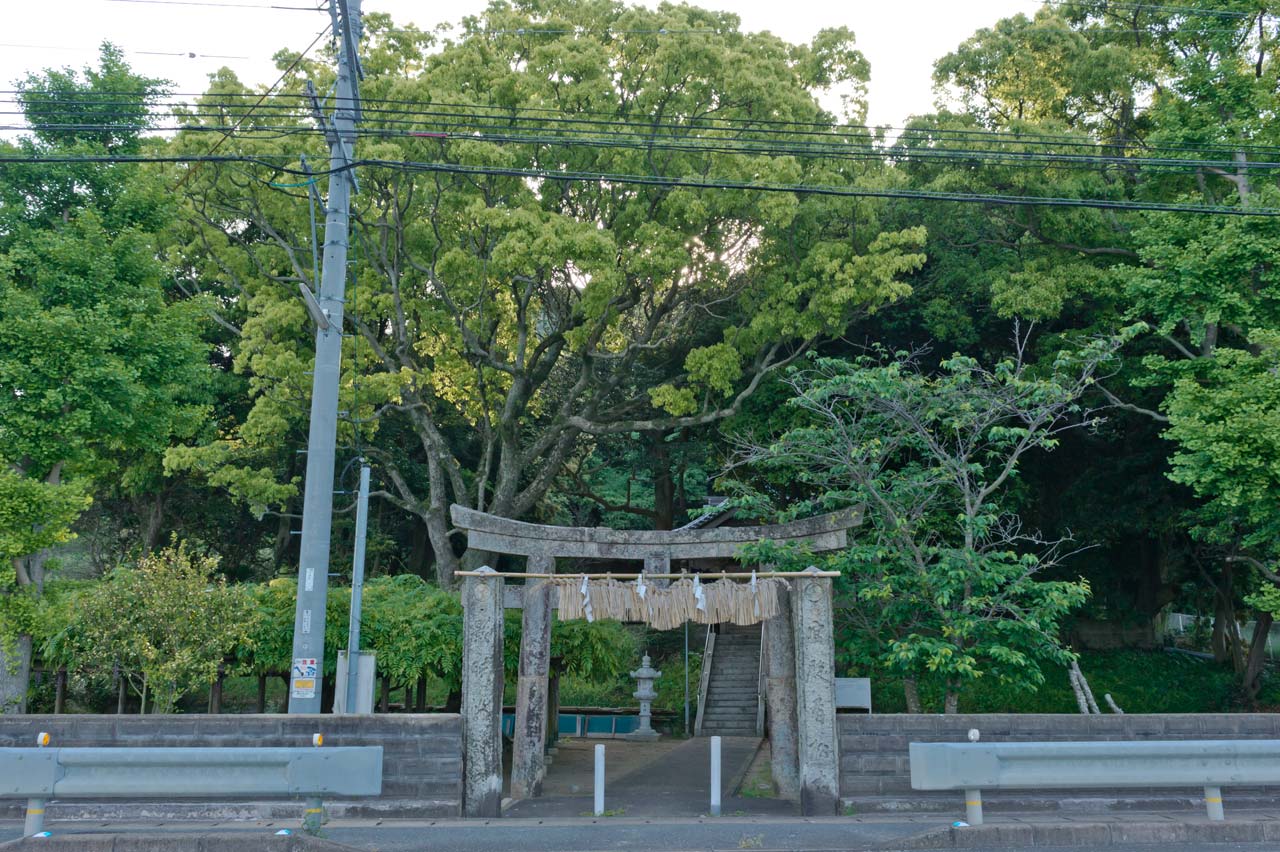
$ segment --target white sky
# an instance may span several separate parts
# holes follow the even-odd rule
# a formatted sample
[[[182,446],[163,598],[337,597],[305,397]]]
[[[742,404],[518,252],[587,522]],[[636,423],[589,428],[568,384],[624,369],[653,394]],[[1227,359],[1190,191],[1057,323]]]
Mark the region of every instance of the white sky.
[[[203,91],[209,73],[226,64],[249,84],[269,84],[278,76],[269,58],[279,48],[303,49],[329,20],[326,13],[253,8],[270,4],[304,6],[315,0],[206,0],[250,6],[221,8],[94,0],[9,0],[0,39],[0,89],[29,72],[51,66],[80,68],[94,60],[98,43],[107,38],[125,49],[136,72],[172,80],[182,92]],[[791,42],[807,41],[822,27],[849,26],[871,64],[869,123],[899,125],[910,115],[931,111],[934,99],[931,80],[932,63],[978,29],[1016,12],[1034,13],[1036,0],[896,0],[892,2],[817,0],[698,0],[697,4],[738,13],[746,30],[769,30]],[[424,30],[484,9],[485,0],[449,0],[443,4],[416,0],[364,0],[364,11],[390,12],[397,24],[412,22]],[[0,124],[12,124],[14,116],[3,116]],[[182,53],[182,57],[157,54]]]

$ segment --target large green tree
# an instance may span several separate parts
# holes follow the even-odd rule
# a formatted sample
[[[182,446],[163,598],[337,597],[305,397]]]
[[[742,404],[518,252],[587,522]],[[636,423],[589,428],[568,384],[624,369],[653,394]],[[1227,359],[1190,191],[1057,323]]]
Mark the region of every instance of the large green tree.
[[[359,144],[361,190],[355,214],[358,259],[347,312],[352,332],[343,406],[364,431],[385,484],[377,494],[419,519],[428,531],[440,583],[448,584],[461,559],[447,514],[452,502],[512,517],[550,513],[544,498],[585,437],[668,432],[711,424],[735,413],[763,379],[857,315],[907,295],[903,276],[920,265],[921,228],[883,229],[880,202],[806,194],[711,190],[522,175],[520,170],[869,188],[894,182],[881,166],[854,160],[743,152],[711,144],[777,120],[809,123],[832,140],[869,150],[866,140],[837,130],[815,95],[831,85],[864,83],[869,70],[847,30],[823,32],[808,46],[741,31],[736,17],[679,4],[647,10],[614,2],[496,2],[430,53],[431,39],[371,14],[366,25],[363,138]],[[199,469],[268,506],[279,508],[297,492],[279,463],[254,462],[298,430],[298,402],[305,400],[311,342],[295,282],[311,278],[304,189],[291,198],[266,185],[290,182],[268,169],[204,170],[189,183],[194,220],[190,264],[240,289],[247,312],[237,344],[237,367],[253,377],[255,411],[219,441],[170,455],[171,468]],[[299,147],[293,137],[244,143],[244,153],[274,154]],[[570,139],[560,115],[574,115],[592,131]],[[269,121],[306,127],[306,119],[278,108]],[[323,64],[301,63],[323,91],[327,83]],[[231,84],[223,79],[206,98],[205,116]],[[179,147],[206,137],[182,134]]]
[[[1058,563],[1066,542],[1050,540],[1019,517],[1011,497],[1026,457],[1056,447],[1064,434],[1096,423],[1080,400],[1122,341],[1102,339],[1058,355],[1051,367],[1041,370],[1023,360],[1030,337],[1017,336],[1013,354],[988,368],[969,357],[954,355],[929,372],[913,354],[878,351],[851,362],[826,358],[792,374],[797,424],[765,444],[746,439],[738,463],[759,467],[773,478],[803,483],[804,497],[787,508],[790,513],[814,507],[861,505],[867,520],[850,549],[826,559],[828,567],[841,571],[845,605],[839,643],[849,662],[903,677],[909,712],[921,712],[916,681],[932,677],[945,686],[945,712],[956,713],[963,686],[983,676],[1032,688],[1043,682],[1041,664],[1070,662],[1059,632],[1064,617],[1087,598],[1088,583],[1044,580],[1035,576]],[[762,545],[752,558],[766,563],[796,560]],[[751,505],[769,493],[745,481],[743,503]]]
[[[22,599],[40,591],[51,546],[66,541],[96,482],[125,480],[142,458],[158,459],[171,442],[195,435],[203,415],[201,388],[206,385],[207,354],[199,335],[203,309],[198,303],[167,300],[157,235],[173,216],[173,200],[161,173],[135,166],[73,162],[77,157],[136,154],[152,144],[141,137],[149,125],[148,107],[161,91],[159,82],[132,74],[117,49],[104,45],[98,67],[79,74],[69,70],[30,76],[19,85],[19,97],[32,132],[15,143],[0,143],[5,155],[55,162],[0,165],[0,558],[1,665],[26,669],[31,643],[23,637]],[[21,694],[0,694],[0,705],[20,706]],[[21,676],[14,691],[26,692]],[[120,99],[134,106],[116,108]]]
[[[879,329],[893,336],[928,334],[983,357],[1002,351],[992,325],[1012,316],[1038,319],[1050,333],[1086,328],[1104,334],[1140,319],[1154,331],[1128,345],[1121,369],[1094,389],[1116,412],[1099,434],[1068,437],[1059,453],[1029,466],[1024,501],[1051,526],[1096,535],[1108,545],[1079,559],[1102,594],[1093,609],[1100,616],[1147,620],[1186,589],[1206,589],[1216,614],[1215,651],[1245,669],[1235,627],[1241,592],[1252,586],[1242,548],[1251,533],[1248,519],[1214,510],[1214,482],[1191,473],[1183,458],[1203,460],[1202,445],[1190,440],[1198,423],[1214,416],[1205,406],[1266,392],[1235,384],[1266,373],[1263,362],[1244,369],[1241,361],[1259,357],[1275,328],[1273,271],[1277,237],[1270,219],[1123,211],[1128,202],[1274,207],[1275,181],[1249,164],[1267,156],[1275,140],[1276,75],[1273,11],[1264,4],[1208,0],[1174,6],[1093,2],[1047,5],[1035,15],[1018,15],[976,33],[938,63],[934,72],[946,111],[914,120],[893,151],[914,186],[934,190],[1112,201],[1122,209],[1099,210],[1043,205],[972,205],[964,218],[944,204],[914,208],[930,229],[929,262],[913,282],[918,297]],[[1239,432],[1235,452],[1248,453],[1249,437]]]

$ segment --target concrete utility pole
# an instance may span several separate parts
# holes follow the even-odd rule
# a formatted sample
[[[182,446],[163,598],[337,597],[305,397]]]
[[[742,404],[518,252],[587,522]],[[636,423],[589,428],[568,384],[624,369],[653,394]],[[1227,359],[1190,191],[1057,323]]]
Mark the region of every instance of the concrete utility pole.
[[[300,552],[300,561],[288,713],[321,713],[321,688],[324,669],[324,635],[333,501],[339,380],[341,361],[344,299],[349,235],[349,201],[356,184],[351,166],[359,116],[358,45],[361,31],[360,0],[331,0],[331,12],[336,37],[340,40],[334,114],[331,125],[318,115],[330,145],[330,170],[320,291],[314,298],[304,284],[301,291],[317,327]]]

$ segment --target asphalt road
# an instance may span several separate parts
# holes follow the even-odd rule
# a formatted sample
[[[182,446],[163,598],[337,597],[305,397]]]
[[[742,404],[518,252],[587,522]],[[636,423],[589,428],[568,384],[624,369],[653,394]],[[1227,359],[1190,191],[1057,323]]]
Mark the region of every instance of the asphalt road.
[[[496,850],[529,850],[533,852],[692,852],[696,850],[784,850],[788,852],[875,849],[932,827],[913,822],[788,821],[782,822],[728,818],[700,820],[624,819],[607,817],[598,819],[558,820],[500,820],[496,821],[344,824],[327,826],[321,836],[368,852],[405,852],[428,849],[455,852],[492,852]],[[133,834],[205,832],[270,835],[281,827],[293,828],[293,824],[243,823],[105,825],[97,822],[49,824],[50,831],[60,834],[117,832]],[[0,840],[16,839],[21,834],[21,823],[0,822]]]
[[[406,852],[424,850],[459,852],[491,852],[495,850],[526,850],[536,852],[730,852],[751,848],[763,852],[858,852],[865,850],[889,852],[915,835],[935,826],[922,821],[782,820],[740,818],[648,820],[603,818],[595,820],[518,820],[367,823],[330,826],[323,836],[366,852]],[[107,825],[96,822],[52,824],[49,828],[60,834],[118,832],[125,834],[204,833],[269,836],[286,823],[191,823]],[[1207,852],[1262,852],[1276,849],[1274,844],[1227,843],[1223,844],[1117,844],[1105,847],[1112,852],[1152,852],[1157,849],[1200,850]],[[1002,852],[1079,852],[1080,847],[1001,847]],[[0,841],[17,838],[22,830],[20,822],[0,821]]]

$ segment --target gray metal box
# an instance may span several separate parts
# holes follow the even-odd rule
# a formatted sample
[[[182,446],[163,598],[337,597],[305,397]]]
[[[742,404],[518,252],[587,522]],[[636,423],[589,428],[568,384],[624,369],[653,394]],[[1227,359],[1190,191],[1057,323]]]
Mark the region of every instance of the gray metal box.
[[[349,712],[360,714],[369,714],[373,712],[374,702],[376,665],[375,653],[362,651],[358,654],[357,675],[357,690],[356,707],[350,712],[346,708],[348,667],[347,652],[340,650],[338,654],[336,676],[336,686],[333,712],[340,715]]]

